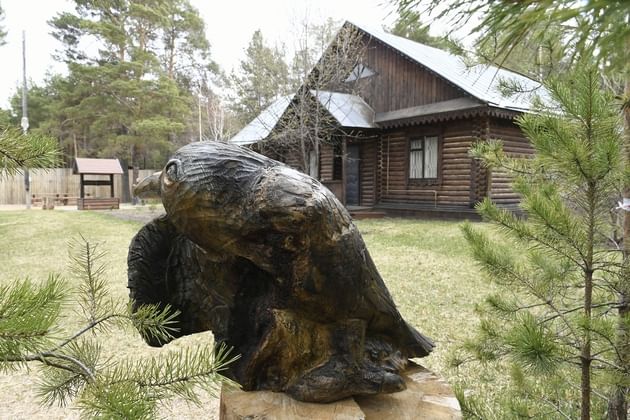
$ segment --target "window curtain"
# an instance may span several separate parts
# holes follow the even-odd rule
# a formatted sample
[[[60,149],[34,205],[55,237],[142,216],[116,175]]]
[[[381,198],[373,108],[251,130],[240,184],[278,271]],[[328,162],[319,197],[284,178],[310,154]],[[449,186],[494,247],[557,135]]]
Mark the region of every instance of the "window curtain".
[[[418,179],[423,178],[423,139],[418,139],[416,140],[412,140],[410,146],[410,154],[409,177],[411,179]]]
[[[424,160],[424,178],[437,178],[438,151],[438,139],[435,135],[431,137],[426,137],[424,147],[425,147]]]

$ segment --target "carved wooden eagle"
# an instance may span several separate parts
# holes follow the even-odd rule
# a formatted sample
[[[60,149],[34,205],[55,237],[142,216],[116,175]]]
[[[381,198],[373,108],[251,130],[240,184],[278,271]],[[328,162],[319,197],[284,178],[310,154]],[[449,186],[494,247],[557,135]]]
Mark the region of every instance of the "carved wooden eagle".
[[[360,234],[343,205],[317,180],[248,149],[219,142],[200,142],[185,146],[176,152],[162,171],[142,181],[136,188],[138,195],[152,190],[160,195],[167,214],[143,227],[132,241],[128,258],[130,295],[136,306],[147,303],[170,304],[180,310],[179,335],[212,330],[217,342],[225,342],[242,356],[227,373],[247,390],[267,389],[286,392],[298,400],[328,402],[356,395],[398,391],[405,388],[400,373],[409,358],[427,356],[434,345],[402,318],[372,260]],[[147,336],[150,345],[165,344]]]

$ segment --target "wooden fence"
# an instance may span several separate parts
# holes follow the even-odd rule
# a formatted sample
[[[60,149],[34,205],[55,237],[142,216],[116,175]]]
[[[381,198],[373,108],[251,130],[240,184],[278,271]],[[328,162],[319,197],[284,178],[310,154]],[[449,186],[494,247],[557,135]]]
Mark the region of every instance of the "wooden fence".
[[[45,197],[59,198],[68,197],[69,204],[76,204],[76,199],[80,194],[79,175],[72,175],[72,168],[59,168],[46,171],[40,170],[30,170],[31,194],[36,202]],[[24,175],[8,176],[0,171],[0,204],[25,204]],[[110,186],[85,186],[86,197],[110,197]],[[122,175],[114,175],[114,191],[115,197],[121,197]],[[109,175],[86,175],[87,179],[104,180],[109,180]],[[152,174],[155,170],[139,170],[139,179]],[[130,189],[133,183],[132,178],[132,173],[130,170]]]

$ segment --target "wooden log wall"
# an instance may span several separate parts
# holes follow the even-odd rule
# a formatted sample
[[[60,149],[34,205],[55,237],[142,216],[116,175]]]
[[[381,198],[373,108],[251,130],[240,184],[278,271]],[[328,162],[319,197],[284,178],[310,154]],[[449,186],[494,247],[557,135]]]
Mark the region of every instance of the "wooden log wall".
[[[293,153],[289,153],[282,157],[282,159],[278,159],[292,168],[304,172],[302,160],[299,154],[300,153],[295,152]]]
[[[79,175],[73,175],[71,168],[57,168],[49,171],[35,170],[30,170],[31,194],[37,197],[51,197],[54,199],[58,194],[61,198],[65,195],[73,198],[73,203],[76,203],[75,198],[80,196]],[[24,178],[23,175],[8,176],[0,172],[0,204],[25,204]],[[92,197],[109,197],[110,192],[109,187],[86,186],[84,191]],[[116,197],[120,197],[122,188],[122,179],[121,175],[114,175],[114,188]],[[140,180],[156,171],[147,169],[138,171]],[[109,175],[98,176],[94,175],[86,175],[86,178],[98,180],[109,180]],[[133,183],[130,175],[130,189]]]
[[[384,112],[453,99],[459,98],[467,95],[462,90],[444,80],[422,66],[389,47],[373,39],[367,46],[365,64],[378,74],[367,79],[361,90],[361,95],[376,112]]]
[[[507,155],[520,157],[527,156],[531,156],[534,152],[531,145],[522,132],[512,121],[494,118],[490,120],[490,129],[489,138],[502,140],[504,151]],[[512,190],[511,185],[512,179],[505,171],[501,170],[493,169],[491,176],[491,186],[490,195],[493,201],[500,205],[508,206],[517,205],[520,199],[519,195]]]
[[[319,177],[322,182],[327,182],[333,180],[333,171],[334,153],[334,149],[332,145],[327,143],[320,144],[320,158],[319,165],[320,163]]]
[[[471,205],[471,168],[472,160],[468,156],[468,150],[476,137],[476,123],[472,120],[446,122],[440,127],[436,127],[432,132],[440,133],[441,151],[438,171],[440,178],[436,183],[424,185],[410,183],[408,179],[409,139],[413,134],[408,130],[398,130],[384,134],[381,142],[379,159],[380,163],[379,174],[381,188],[380,193],[380,202],[387,204],[431,204],[468,207]],[[426,134],[431,135],[430,130]]]
[[[472,204],[470,200],[470,193],[472,186],[471,182],[472,160],[468,155],[468,151],[478,135],[476,123],[470,119],[463,121],[453,121],[444,123],[442,154],[441,159],[442,167],[441,172],[442,177],[441,181],[440,192],[438,196],[438,203],[468,207]]]

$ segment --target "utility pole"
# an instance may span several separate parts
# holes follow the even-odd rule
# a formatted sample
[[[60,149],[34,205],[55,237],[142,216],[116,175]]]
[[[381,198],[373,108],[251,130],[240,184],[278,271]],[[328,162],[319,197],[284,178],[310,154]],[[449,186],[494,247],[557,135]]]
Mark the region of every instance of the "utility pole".
[[[202,130],[201,107],[201,92],[199,92],[198,95],[198,118],[199,136],[199,140],[201,143],[202,139]]]
[[[22,101],[22,111],[23,115],[21,121],[21,126],[24,134],[26,134],[29,127],[27,104],[27,90],[26,67],[26,56],[25,47],[26,43],[25,38],[25,30],[22,33],[22,50],[23,72]],[[30,175],[28,167],[23,168],[24,176],[24,182],[26,205],[27,210],[31,208],[30,179]]]

